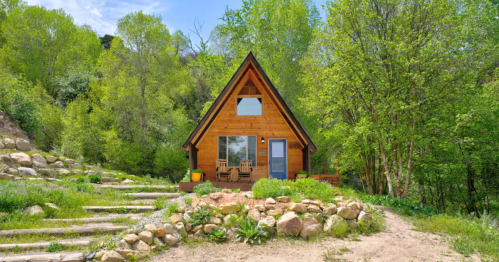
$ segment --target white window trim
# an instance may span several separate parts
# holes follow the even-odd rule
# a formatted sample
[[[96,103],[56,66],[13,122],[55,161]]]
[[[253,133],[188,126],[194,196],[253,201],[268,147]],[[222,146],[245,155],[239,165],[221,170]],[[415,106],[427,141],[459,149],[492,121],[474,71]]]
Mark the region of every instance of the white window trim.
[[[227,167],[229,167],[236,168],[240,166],[229,166],[229,150],[228,137],[231,136],[240,136],[247,137],[246,140],[246,158],[248,158],[249,142],[248,136],[249,137],[255,137],[255,165],[252,167],[256,167],[258,164],[258,157],[257,142],[258,136],[254,135],[220,135],[218,136],[217,137],[217,159],[222,159],[219,155],[219,141],[220,137],[226,137],[226,156],[225,160],[227,161]]]

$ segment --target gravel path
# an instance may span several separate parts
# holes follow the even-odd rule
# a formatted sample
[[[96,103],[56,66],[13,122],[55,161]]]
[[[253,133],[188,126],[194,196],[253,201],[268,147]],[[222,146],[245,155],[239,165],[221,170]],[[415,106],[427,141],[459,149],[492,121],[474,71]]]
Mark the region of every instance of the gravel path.
[[[307,261],[426,261],[481,261],[477,256],[466,258],[449,248],[449,244],[446,237],[433,234],[414,231],[411,223],[403,219],[388,209],[382,208],[386,215],[385,219],[387,228],[381,232],[370,236],[358,236],[359,241],[353,241],[330,238],[314,242],[307,242],[299,240],[274,240],[264,246],[253,246],[232,242],[220,245],[207,242],[196,244],[193,248],[185,245],[176,248],[172,248],[157,256],[150,259],[149,262],[167,262],[171,261],[194,262],[208,262],[261,261],[284,262]]]

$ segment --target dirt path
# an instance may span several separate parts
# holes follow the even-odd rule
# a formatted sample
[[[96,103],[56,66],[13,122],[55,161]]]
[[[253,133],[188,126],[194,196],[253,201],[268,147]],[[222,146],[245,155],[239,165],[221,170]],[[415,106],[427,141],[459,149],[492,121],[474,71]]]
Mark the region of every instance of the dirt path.
[[[307,261],[416,261],[480,261],[476,257],[466,258],[450,249],[447,241],[442,236],[414,231],[411,224],[389,210],[384,208],[387,228],[383,231],[371,236],[359,236],[360,241],[351,241],[332,238],[328,238],[322,241],[308,242],[297,240],[292,241],[282,240],[274,240],[263,246],[251,246],[240,243],[232,243],[220,245],[207,242],[198,244],[193,247],[183,246],[171,249],[162,254],[151,259],[150,262],[180,261],[185,262],[212,262],[261,261],[284,262]]]

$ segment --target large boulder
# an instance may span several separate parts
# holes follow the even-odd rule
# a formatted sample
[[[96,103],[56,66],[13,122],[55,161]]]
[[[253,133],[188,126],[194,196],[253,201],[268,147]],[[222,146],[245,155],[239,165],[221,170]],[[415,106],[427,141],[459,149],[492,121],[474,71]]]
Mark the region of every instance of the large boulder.
[[[172,234],[174,233],[174,229],[172,225],[170,224],[164,224],[163,226],[165,235],[168,234]]]
[[[3,140],[3,144],[4,144],[6,149],[14,149],[16,148],[16,144],[14,140],[10,138],[4,138]]]
[[[5,154],[0,154],[0,162],[1,162],[9,166],[9,167],[13,167],[15,164],[13,160],[11,159],[9,155]]]
[[[321,232],[322,232],[323,228],[321,224],[310,214],[306,214],[304,218],[302,229],[300,232],[300,236],[304,238],[307,238],[315,236]]]
[[[59,175],[67,175],[71,174],[71,171],[70,171],[66,169],[63,168],[58,170]]]
[[[157,229],[156,225],[152,224],[148,224],[144,225],[144,230],[148,231],[154,234],[156,233],[154,232],[156,232],[158,228]]]
[[[203,229],[205,233],[212,233],[210,232],[214,229],[217,229],[218,227],[217,225],[213,224],[206,224]]]
[[[348,219],[350,215],[351,211],[352,212],[350,208],[346,207],[339,207],[337,210],[337,214],[341,217],[345,219]]]
[[[322,212],[321,208],[315,205],[309,205],[308,208],[308,212],[313,213],[322,213]]]
[[[324,231],[328,233],[330,233],[339,227],[344,227],[344,228],[348,227],[347,223],[345,219],[338,215],[332,215],[326,222],[324,226]]]
[[[19,167],[18,170],[18,174],[22,176],[37,176],[37,172],[34,169],[25,167]]]
[[[220,205],[219,207],[220,211],[224,214],[233,213],[235,213],[240,210],[240,208],[238,204],[234,202],[232,202],[224,205]]]
[[[159,237],[160,238],[164,237],[165,234],[164,227],[161,226],[157,228],[155,232],[155,237]]]
[[[356,221],[352,220],[346,220],[348,225],[351,229],[358,229],[359,225]]]
[[[300,232],[302,228],[302,222],[298,216],[293,212],[289,212],[285,214],[277,221],[277,230],[279,234],[283,236],[287,236],[292,235],[297,236]]]
[[[289,209],[292,211],[299,213],[305,213],[307,211],[307,207],[303,204],[299,203],[292,203],[289,205]]]
[[[128,234],[123,237],[123,238],[126,242],[130,244],[134,244],[136,242],[140,240],[140,238],[135,234]]]
[[[285,196],[281,196],[277,198],[278,201],[284,203],[288,203],[289,201],[289,197]]]
[[[148,244],[152,244],[153,240],[153,233],[148,231],[144,231],[140,232],[138,236],[139,236],[140,240]]]
[[[267,198],[265,201],[265,207],[268,211],[269,210],[275,209],[276,205],[276,203],[275,199],[271,198]]]
[[[102,256],[101,261],[104,262],[121,262],[125,260],[120,254],[115,251],[108,251]]]
[[[18,138],[16,141],[16,147],[18,150],[25,151],[29,151],[30,149],[30,142],[24,139]]]
[[[172,234],[167,234],[163,239],[165,243],[166,243],[171,246],[176,244],[181,241],[181,238],[177,237]],[[200,232],[199,230],[198,232]]]
[[[10,157],[14,162],[15,163],[19,165],[29,166],[32,164],[30,156],[24,153],[12,153],[14,154],[10,154]]]
[[[49,163],[55,163],[53,162],[57,161],[57,157],[53,156],[47,156],[46,159]]]
[[[223,198],[224,194],[221,192],[217,192],[213,193],[211,193],[210,192],[209,197],[214,200],[220,200],[218,199]]]
[[[177,214],[172,214],[174,215],[170,216],[170,222],[171,220],[172,224],[175,224],[179,222],[182,222],[183,218],[181,215]]]
[[[41,168],[47,167],[47,161],[44,157],[39,154],[33,154],[32,157],[32,162],[34,166]]]
[[[37,205],[36,205],[29,207],[24,210],[23,213],[24,214],[29,215],[31,216],[40,214],[44,214],[44,212],[41,206]]]
[[[148,244],[141,240],[140,240],[135,243],[134,243],[132,247],[134,250],[138,250],[140,252],[148,254],[151,250],[150,246]],[[152,243],[152,240],[151,241]]]
[[[333,205],[331,206],[326,207],[323,209],[323,213],[329,215],[335,214],[337,211],[337,209],[335,205]]]
[[[372,215],[364,211],[361,211],[358,217],[358,221],[360,225],[361,224],[368,226],[366,227],[370,227],[373,218]]]
[[[4,149],[5,147],[5,146],[1,140],[1,137],[0,140],[0,149]]]
[[[64,167],[64,163],[61,161],[57,161],[53,163],[50,165],[56,168],[62,168]]]
[[[15,176],[5,173],[0,173],[0,180],[15,180]]]

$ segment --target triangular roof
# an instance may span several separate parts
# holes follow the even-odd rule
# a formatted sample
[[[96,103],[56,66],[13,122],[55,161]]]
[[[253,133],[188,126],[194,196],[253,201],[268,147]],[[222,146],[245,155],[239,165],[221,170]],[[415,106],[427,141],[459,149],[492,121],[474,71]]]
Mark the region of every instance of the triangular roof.
[[[270,98],[275,98],[274,102],[284,118],[293,131],[304,146],[309,145],[312,152],[318,149],[291,111],[260,65],[254,56],[252,52],[250,52],[245,59],[236,72],[213,103],[208,111],[191,134],[182,147],[185,150],[189,150],[189,145],[193,143],[194,147],[212,123],[219,111],[222,109],[225,102],[229,97],[230,91],[236,87],[236,83],[240,80],[242,75],[246,72],[248,68],[253,68],[258,74],[258,79],[264,83],[263,86],[268,88]]]

